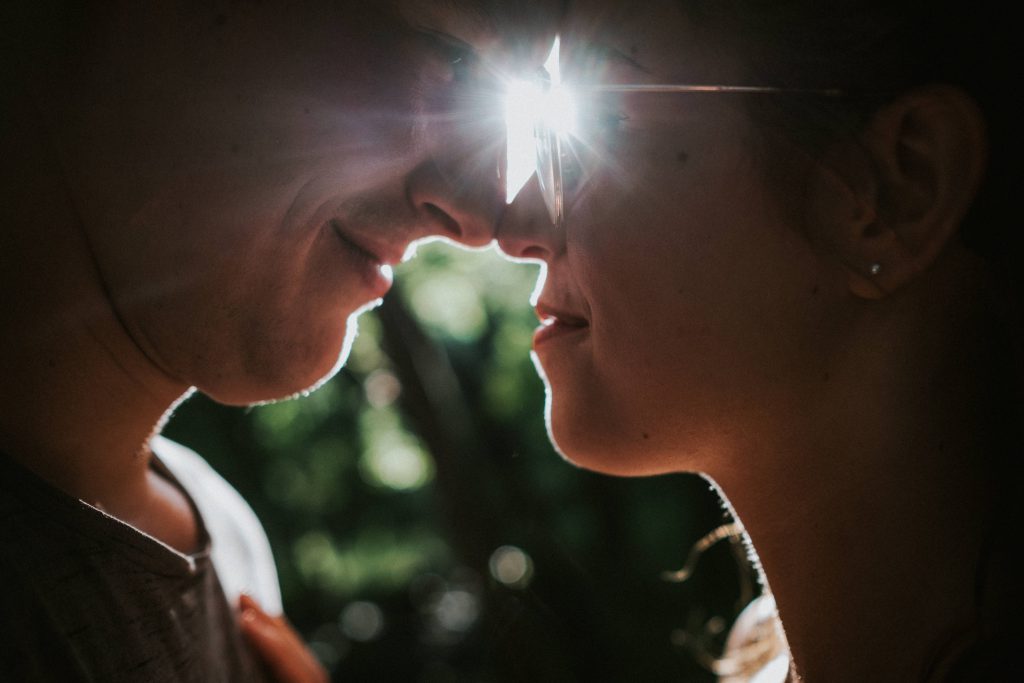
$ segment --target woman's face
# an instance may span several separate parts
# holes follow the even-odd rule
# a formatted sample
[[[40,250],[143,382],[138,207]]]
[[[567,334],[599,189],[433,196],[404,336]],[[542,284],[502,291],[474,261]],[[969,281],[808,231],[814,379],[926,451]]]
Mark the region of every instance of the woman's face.
[[[549,429],[555,443],[570,460],[586,467],[620,475],[684,470],[712,471],[736,452],[747,454],[766,429],[780,429],[785,411],[801,410],[810,389],[826,381],[830,347],[821,330],[835,329],[826,301],[843,294],[843,281],[802,234],[800,196],[783,196],[782,182],[767,181],[773,171],[797,176],[806,157],[767,152],[736,94],[602,94],[585,97],[579,107],[580,135],[575,148],[584,150],[585,183],[575,193],[566,190],[567,217],[563,229],[552,228],[535,182],[528,186],[510,208],[499,230],[499,242],[510,255],[544,260],[547,276],[538,296],[538,314],[550,324],[535,337],[535,352],[548,386]],[[620,13],[591,4],[570,14],[562,34],[563,79],[570,82],[769,85],[745,81],[738,61],[683,17],[671,0]]]

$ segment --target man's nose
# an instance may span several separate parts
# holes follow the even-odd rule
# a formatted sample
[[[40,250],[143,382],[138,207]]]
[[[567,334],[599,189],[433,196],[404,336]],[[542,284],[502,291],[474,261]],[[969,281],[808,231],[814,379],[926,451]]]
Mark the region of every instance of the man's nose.
[[[498,154],[480,150],[454,158],[450,156],[425,160],[410,176],[408,188],[409,198],[413,206],[426,220],[432,233],[441,235],[471,247],[483,247],[493,241],[498,222],[505,208],[504,195],[498,172]]]
[[[514,258],[545,261],[549,263],[564,253],[565,247],[564,229],[555,227],[552,223],[541,195],[537,179],[535,175],[522,189],[515,200],[503,213],[496,232],[495,237],[501,250],[507,255]]]

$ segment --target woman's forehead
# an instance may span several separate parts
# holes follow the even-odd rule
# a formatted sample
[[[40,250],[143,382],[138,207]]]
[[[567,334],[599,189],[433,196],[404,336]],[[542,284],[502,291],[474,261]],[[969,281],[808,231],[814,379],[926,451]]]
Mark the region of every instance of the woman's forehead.
[[[728,83],[736,78],[736,61],[710,33],[692,22],[683,12],[680,0],[653,0],[638,5],[614,0],[572,0],[567,8],[561,28],[567,61],[584,59],[607,58],[646,73],[641,79],[649,82],[668,83]]]
[[[409,24],[447,33],[473,47],[484,55],[509,60],[540,63],[546,55],[556,34],[562,34],[563,62],[570,63],[575,59],[611,58],[646,69],[652,82],[719,82],[735,73],[734,63],[708,33],[688,20],[683,11],[680,0],[648,0],[640,4],[618,0],[528,0],[512,3],[495,0],[392,0],[392,6],[400,18]]]

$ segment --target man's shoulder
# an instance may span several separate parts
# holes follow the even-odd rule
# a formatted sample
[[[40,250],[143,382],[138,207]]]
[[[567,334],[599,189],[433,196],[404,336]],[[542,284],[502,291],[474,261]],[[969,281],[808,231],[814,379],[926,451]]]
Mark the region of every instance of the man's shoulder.
[[[0,681],[70,682],[88,679],[76,664],[76,658],[68,648],[59,626],[50,619],[44,601],[40,600],[32,583],[24,581],[24,577],[8,556],[5,549],[0,555],[0,642]]]

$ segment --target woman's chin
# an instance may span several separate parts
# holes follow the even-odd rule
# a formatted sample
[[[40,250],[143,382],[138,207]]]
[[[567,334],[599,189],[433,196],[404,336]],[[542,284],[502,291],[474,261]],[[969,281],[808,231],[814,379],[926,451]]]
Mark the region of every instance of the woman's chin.
[[[702,473],[710,449],[694,447],[693,439],[679,439],[677,434],[656,434],[624,418],[621,414],[609,415],[583,411],[583,405],[564,405],[559,402],[549,408],[547,419],[548,436],[555,449],[563,459],[579,467],[604,474],[623,477],[649,476],[683,472]]]
[[[657,475],[678,471],[662,462],[649,459],[642,453],[625,449],[613,452],[568,448],[564,448],[553,437],[553,444],[557,452],[568,462],[580,468],[606,475],[621,477],[636,477]]]
[[[549,422],[549,438],[556,451],[566,461],[581,468],[608,475],[626,477],[647,476],[677,471],[674,463],[669,463],[666,458],[645,447],[642,436],[635,442],[629,443],[613,430],[596,429],[592,426],[580,425],[565,425],[558,422]]]

